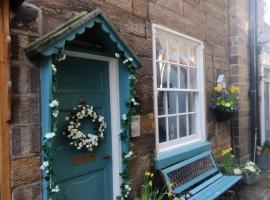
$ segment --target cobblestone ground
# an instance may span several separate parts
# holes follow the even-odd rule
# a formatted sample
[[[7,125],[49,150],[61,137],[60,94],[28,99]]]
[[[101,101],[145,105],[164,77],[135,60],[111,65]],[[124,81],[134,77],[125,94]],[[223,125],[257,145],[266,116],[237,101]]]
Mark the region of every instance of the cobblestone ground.
[[[243,185],[240,189],[240,200],[270,200],[270,170],[266,171],[262,171],[261,173],[261,177],[260,181],[257,184],[250,186]]]

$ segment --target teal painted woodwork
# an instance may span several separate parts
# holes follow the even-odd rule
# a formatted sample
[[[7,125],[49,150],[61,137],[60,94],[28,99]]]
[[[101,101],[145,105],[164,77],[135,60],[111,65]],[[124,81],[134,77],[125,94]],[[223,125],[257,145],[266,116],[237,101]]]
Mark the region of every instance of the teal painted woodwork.
[[[184,150],[182,149],[174,155],[182,156],[178,160],[174,158],[175,159],[168,160],[167,154],[163,154],[164,158],[159,164],[164,166],[164,160],[171,162],[161,170],[162,175],[167,185],[169,191],[175,194],[180,194],[180,200],[188,199],[191,200],[213,200],[220,196],[225,192],[232,187],[241,180],[241,176],[233,176],[235,175],[228,176],[220,173],[216,163],[211,153],[210,143],[198,143],[194,146],[190,147]],[[184,194],[187,192],[192,195],[185,196]],[[173,163],[172,165],[173,160],[177,160]]]
[[[49,106],[50,100],[51,91],[52,75],[51,66],[52,62],[51,57],[42,57],[41,62],[42,63],[40,69],[40,79],[41,85],[40,89],[41,101],[41,138],[48,132],[50,132],[51,126],[50,110]],[[44,191],[47,191],[47,182],[43,181],[42,187]],[[48,199],[47,194],[46,192],[43,193],[43,199]],[[42,139],[42,145],[44,141]]]
[[[122,52],[127,58],[132,57],[134,61],[134,63],[138,68],[141,65],[139,59],[129,46],[120,35],[113,26],[108,20],[107,18],[99,8],[89,13],[84,11],[80,13],[73,18],[68,21],[54,30],[45,35],[33,43],[27,48],[26,52],[28,56],[34,56],[38,54],[41,54],[45,56],[50,56],[59,48],[63,48],[67,42],[73,41],[76,37],[80,35],[85,34],[86,31],[90,29],[95,25],[99,24],[102,30],[108,35],[110,40],[115,44],[118,52]]]
[[[105,153],[112,156],[110,114],[109,72],[108,63],[101,61],[79,58],[71,57],[67,57],[67,59],[61,62],[57,67],[57,84],[58,92],[57,94],[60,106],[59,109],[59,119],[58,130],[53,147],[53,168],[56,175],[53,178],[56,184],[60,185],[60,191],[58,195],[58,200],[103,200],[112,199],[112,162],[111,158],[107,159],[102,158]],[[88,104],[93,105],[97,112],[105,117],[107,127],[105,137],[103,141],[99,141],[99,145],[95,151],[91,153],[88,151],[77,150],[73,147],[69,145],[70,141],[61,133],[65,126],[65,116],[69,117],[73,107],[77,106],[81,99],[85,100]],[[83,119],[80,129],[85,133],[93,133],[93,126],[90,119]],[[87,160],[91,157],[96,157],[92,161]],[[82,160],[81,164],[78,160]]]
[[[160,170],[174,164],[182,161],[206,151],[211,151],[211,143],[206,141],[203,141],[199,142],[193,143],[190,145],[185,146],[175,149],[160,153],[155,159],[155,168],[159,170]]]

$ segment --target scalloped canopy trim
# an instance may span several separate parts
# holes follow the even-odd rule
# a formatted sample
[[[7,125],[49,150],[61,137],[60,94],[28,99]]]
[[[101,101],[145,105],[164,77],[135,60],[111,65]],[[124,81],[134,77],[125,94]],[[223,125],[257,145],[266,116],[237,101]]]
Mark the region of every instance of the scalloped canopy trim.
[[[59,48],[63,48],[67,41],[71,41],[75,39],[76,35],[79,35],[84,33],[86,29],[90,29],[97,23],[101,24],[102,30],[108,34],[110,39],[115,43],[119,51],[121,51],[128,59],[129,57],[133,58],[134,62],[137,67],[141,66],[140,62],[137,56],[127,44],[124,40],[116,31],[106,18],[102,13],[101,9],[97,9],[90,13],[84,11],[77,15],[66,23],[45,35],[30,45],[26,50],[26,54],[30,57],[40,54],[44,56],[50,56],[56,52]]]

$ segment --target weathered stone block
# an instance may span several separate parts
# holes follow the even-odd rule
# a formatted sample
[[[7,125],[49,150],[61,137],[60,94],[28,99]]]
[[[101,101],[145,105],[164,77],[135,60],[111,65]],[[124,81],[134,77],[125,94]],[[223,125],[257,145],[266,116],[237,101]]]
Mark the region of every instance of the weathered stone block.
[[[141,17],[146,18],[148,15],[148,1],[146,0],[133,0],[133,13],[138,16]]]
[[[155,126],[154,113],[149,113],[145,115],[141,115],[141,121],[140,119],[141,125],[141,134],[151,134],[155,132]]]
[[[112,4],[123,9],[127,10],[128,12],[132,12],[132,0],[105,0],[105,2]]]
[[[39,182],[35,182],[35,183],[30,184],[18,187],[17,188],[13,190],[12,196],[12,200],[40,200],[42,199],[41,194],[41,186]]]
[[[32,126],[28,125],[30,126],[12,127],[12,144],[11,142],[12,150],[12,155],[15,159],[15,157],[27,156],[37,154],[40,152],[40,128],[37,126]]]
[[[29,184],[33,182],[39,181],[41,177],[40,174],[40,157],[38,156],[32,156],[34,157],[19,158],[21,159],[12,160],[11,163],[11,184],[12,188],[14,188],[23,185]]]

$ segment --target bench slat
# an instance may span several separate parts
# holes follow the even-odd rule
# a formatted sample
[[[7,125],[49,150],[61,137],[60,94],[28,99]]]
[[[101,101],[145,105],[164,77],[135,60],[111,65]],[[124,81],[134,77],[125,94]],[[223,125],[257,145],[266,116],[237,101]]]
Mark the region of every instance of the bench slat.
[[[195,195],[188,199],[191,200],[212,200],[220,196],[235,184],[241,179],[241,176],[224,176],[220,178]]]
[[[218,173],[218,174],[208,180],[207,180],[195,188],[190,191],[192,195],[193,193],[194,195],[201,191],[202,190],[207,187],[211,184],[224,176],[222,173]]]

